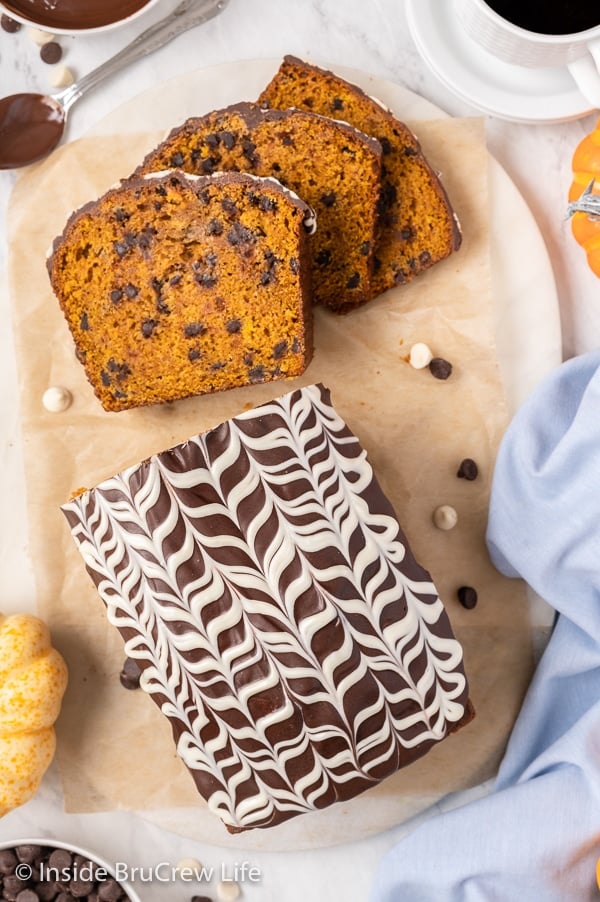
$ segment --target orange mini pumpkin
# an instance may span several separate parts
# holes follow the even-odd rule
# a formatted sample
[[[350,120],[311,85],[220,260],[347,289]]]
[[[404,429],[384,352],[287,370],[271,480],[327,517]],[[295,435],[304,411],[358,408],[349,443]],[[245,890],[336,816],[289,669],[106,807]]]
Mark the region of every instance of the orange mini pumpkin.
[[[587,187],[593,182],[592,194],[600,194],[600,118],[594,130],[581,141],[575,150],[572,161],[573,179],[569,193],[569,201],[575,201],[579,199]],[[572,231],[576,240],[586,251],[589,266],[596,275],[600,277],[600,218],[595,218],[584,212],[575,212],[572,217]]]
[[[29,614],[14,614],[7,617],[0,613],[0,817],[30,799],[35,793],[54,755],[56,741],[54,728],[67,682],[67,670],[63,659],[53,647],[47,626],[38,618]]]

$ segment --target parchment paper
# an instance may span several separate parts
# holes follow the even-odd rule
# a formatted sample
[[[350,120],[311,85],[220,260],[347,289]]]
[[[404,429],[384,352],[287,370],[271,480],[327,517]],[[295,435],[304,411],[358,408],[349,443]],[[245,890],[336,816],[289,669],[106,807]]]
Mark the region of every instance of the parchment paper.
[[[189,817],[210,842],[234,843],[196,794],[191,778],[175,754],[168,723],[145,694],[123,690],[118,678],[124,654],[119,634],[106,623],[103,605],[86,573],[59,507],[78,487],[91,485],[127,466],[298,385],[321,381],[331,389],[333,402],[366,447],[376,473],[392,501],[418,559],[431,571],[463,647],[477,719],[434,749],[426,757],[351,803],[297,818],[273,830],[243,834],[241,844],[251,848],[258,833],[264,847],[283,848],[339,841],[398,821],[444,793],[475,785],[494,774],[529,680],[532,663],[528,607],[523,585],[500,576],[490,564],[484,541],[490,483],[496,449],[508,419],[493,334],[487,199],[487,156],[481,119],[420,121],[415,127],[429,160],[439,169],[465,234],[461,250],[408,284],[343,317],[316,310],[316,355],[303,377],[123,413],[104,413],[88,385],[45,271],[45,254],[72,210],[128,174],[163,134],[84,138],[58,150],[49,160],[32,168],[18,181],[10,205],[10,277],[20,378],[31,555],[36,575],[39,607],[69,665],[70,681],[58,727],[58,758],[68,811],[192,807]],[[444,382],[407,364],[408,350],[418,340],[454,364],[451,378]],[[51,385],[67,386],[74,394],[73,406],[62,414],[47,413],[42,406],[42,393]],[[459,526],[447,533],[433,526],[432,511],[442,502],[458,509]],[[455,477],[457,466],[466,455],[477,460],[481,474],[474,483]],[[477,608],[466,612],[456,600],[458,586],[473,585],[480,596]]]

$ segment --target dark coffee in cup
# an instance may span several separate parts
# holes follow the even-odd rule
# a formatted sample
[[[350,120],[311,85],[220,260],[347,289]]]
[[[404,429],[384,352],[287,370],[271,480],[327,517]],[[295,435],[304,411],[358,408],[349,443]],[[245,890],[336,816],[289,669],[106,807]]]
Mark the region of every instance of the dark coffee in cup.
[[[540,34],[558,35],[578,33],[600,25],[600,5],[598,0],[486,0],[488,7],[510,23],[529,31]]]

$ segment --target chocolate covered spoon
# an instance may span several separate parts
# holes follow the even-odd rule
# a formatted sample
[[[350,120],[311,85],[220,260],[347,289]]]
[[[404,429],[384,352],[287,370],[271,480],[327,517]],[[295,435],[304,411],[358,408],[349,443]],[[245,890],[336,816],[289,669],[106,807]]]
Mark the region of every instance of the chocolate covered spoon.
[[[57,146],[64,132],[68,113],[74,103],[92,88],[127,65],[155,51],[183,32],[207,21],[217,15],[227,6],[228,0],[183,0],[168,16],[148,28],[116,55],[64,90],[54,95],[45,95],[33,93],[19,93],[0,100],[0,169],[11,169],[25,166],[43,158]]]

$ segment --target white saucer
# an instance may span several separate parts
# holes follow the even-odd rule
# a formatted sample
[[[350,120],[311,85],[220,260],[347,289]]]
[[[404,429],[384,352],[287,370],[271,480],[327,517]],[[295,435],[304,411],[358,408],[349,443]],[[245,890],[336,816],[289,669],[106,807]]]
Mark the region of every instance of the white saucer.
[[[474,42],[459,25],[450,0],[406,0],[406,11],[409,30],[420,54],[435,74],[446,87],[462,99],[486,113],[511,121],[532,123],[557,122],[583,117],[592,111],[589,103],[579,91],[566,68],[531,69],[506,63],[494,57]]]

